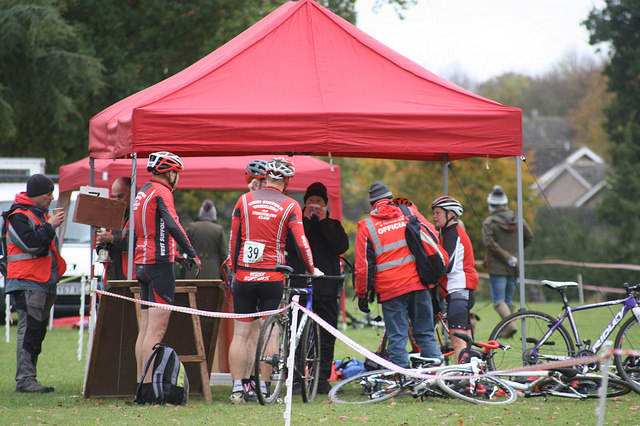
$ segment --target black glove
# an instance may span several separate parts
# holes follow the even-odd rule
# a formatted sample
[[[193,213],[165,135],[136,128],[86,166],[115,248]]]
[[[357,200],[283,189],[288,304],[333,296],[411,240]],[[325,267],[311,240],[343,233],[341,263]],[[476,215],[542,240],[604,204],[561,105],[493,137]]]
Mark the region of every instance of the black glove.
[[[370,311],[368,304],[368,300],[365,296],[364,298],[359,298],[358,305],[359,309],[364,313],[369,313]]]
[[[190,257],[190,256],[186,258],[187,267],[189,271],[194,270],[192,269],[197,268],[194,274],[196,279],[200,275],[201,269],[201,262],[198,256],[192,257]]]

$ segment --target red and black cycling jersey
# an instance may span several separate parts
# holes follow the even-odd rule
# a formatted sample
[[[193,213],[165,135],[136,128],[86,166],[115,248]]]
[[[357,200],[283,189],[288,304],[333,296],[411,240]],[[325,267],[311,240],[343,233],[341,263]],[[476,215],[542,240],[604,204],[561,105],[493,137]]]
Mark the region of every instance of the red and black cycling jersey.
[[[293,234],[295,247],[309,272],[313,272],[314,268],[312,253],[307,239],[304,233],[301,209],[297,202],[273,187],[266,187],[260,190],[249,192],[241,196],[235,207],[232,218],[229,246],[231,268],[236,274],[237,279],[241,281],[276,281],[284,279],[281,273],[272,272],[276,265],[286,264],[285,250],[286,238],[289,231]]]
[[[179,221],[174,205],[173,195],[169,186],[162,181],[152,178],[141,188],[136,197],[133,208],[136,239],[135,264],[150,264],[174,262],[176,247],[176,242],[188,256],[195,257],[196,253]]]

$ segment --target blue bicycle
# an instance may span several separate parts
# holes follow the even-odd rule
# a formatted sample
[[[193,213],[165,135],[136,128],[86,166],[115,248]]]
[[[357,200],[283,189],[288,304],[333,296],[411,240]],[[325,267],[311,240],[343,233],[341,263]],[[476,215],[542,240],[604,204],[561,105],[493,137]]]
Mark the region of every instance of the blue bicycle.
[[[634,314],[620,327],[614,342],[614,349],[623,351],[615,354],[614,359],[618,374],[623,379],[627,381],[634,391],[640,393],[640,358],[627,352],[640,350],[640,284],[631,285],[625,284],[626,297],[621,299],[572,307],[569,303],[565,293],[566,289],[578,287],[576,282],[568,282],[541,281],[543,285],[558,292],[562,299],[564,312],[555,318],[543,312],[528,310],[521,310],[502,320],[493,330],[489,339],[510,344],[509,350],[496,351],[488,360],[489,368],[493,370],[506,370],[524,366],[579,357],[596,355],[607,339],[630,311]],[[622,305],[592,345],[591,340],[582,340],[572,313],[586,310],[615,305]],[[585,372],[599,370],[599,365],[595,363],[584,366]],[[568,332],[563,323],[566,318],[573,334]],[[513,334],[511,324],[516,325],[517,331]]]

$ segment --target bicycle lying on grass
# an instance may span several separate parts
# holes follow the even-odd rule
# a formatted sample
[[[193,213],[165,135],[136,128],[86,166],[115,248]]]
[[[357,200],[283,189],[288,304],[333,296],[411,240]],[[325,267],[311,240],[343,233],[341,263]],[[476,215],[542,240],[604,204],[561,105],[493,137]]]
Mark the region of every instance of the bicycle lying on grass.
[[[292,308],[288,308],[283,312],[278,314],[270,315],[263,324],[258,340],[255,358],[254,372],[256,379],[256,392],[259,402],[263,405],[270,405],[277,401],[284,385],[288,372],[287,363],[291,333]],[[294,380],[300,384],[301,394],[303,402],[313,401],[317,393],[317,388],[319,380],[320,358],[320,326],[309,318],[306,313],[302,313],[299,317],[295,339],[296,353],[294,365]],[[330,276],[326,275],[315,277],[303,274],[293,274],[293,269],[285,265],[276,265],[275,270],[284,274],[285,282],[282,303],[285,306],[289,304],[295,295],[307,295],[306,309],[311,310],[312,302],[312,291],[311,282],[315,278],[342,280],[344,276]],[[291,288],[290,283],[291,278],[306,278],[308,287],[300,288]]]
[[[454,335],[466,341],[470,362],[452,366],[438,365],[440,359],[423,358],[416,354],[409,354],[413,372],[433,376],[427,379],[408,376],[389,370],[381,370],[366,372],[343,381],[334,386],[328,394],[332,402],[347,404],[362,404],[380,402],[407,393],[416,398],[435,396],[441,397],[447,395],[473,403],[494,404],[507,404],[513,402],[517,397],[516,391],[508,384],[499,378],[481,375],[486,371],[486,361],[492,349],[500,347],[498,342],[475,343],[465,334],[455,332]],[[471,348],[473,346],[483,349],[482,353]]]
[[[555,318],[546,313],[529,310],[521,310],[502,320],[494,329],[490,335],[490,339],[498,339],[503,342],[510,341],[511,350],[505,351],[500,354],[493,354],[488,361],[491,370],[506,370],[528,365],[595,355],[602,348],[603,344],[630,310],[634,315],[620,327],[613,346],[615,350],[640,350],[640,305],[638,299],[640,284],[632,285],[624,284],[627,296],[623,299],[583,305],[575,307],[570,306],[565,293],[565,289],[577,287],[577,282],[567,282],[542,281],[543,285],[559,292],[562,299],[564,312]],[[622,305],[592,346],[591,340],[582,340],[573,316],[574,312],[615,305]],[[614,359],[618,374],[623,379],[631,386],[633,390],[640,393],[640,357],[616,352]],[[510,334],[506,331],[513,322],[518,331],[508,337],[502,337]],[[596,364],[589,364],[585,370],[595,371],[600,367]],[[563,324],[566,318],[572,330],[571,336]]]

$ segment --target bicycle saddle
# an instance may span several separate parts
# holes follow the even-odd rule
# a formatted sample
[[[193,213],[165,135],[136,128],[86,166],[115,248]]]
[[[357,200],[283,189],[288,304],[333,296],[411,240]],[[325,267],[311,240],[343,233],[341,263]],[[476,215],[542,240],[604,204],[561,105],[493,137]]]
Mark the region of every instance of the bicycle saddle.
[[[579,283],[567,281],[569,282],[562,282],[546,280],[542,280],[541,283],[545,286],[554,289],[563,289],[573,287],[577,287]]]

